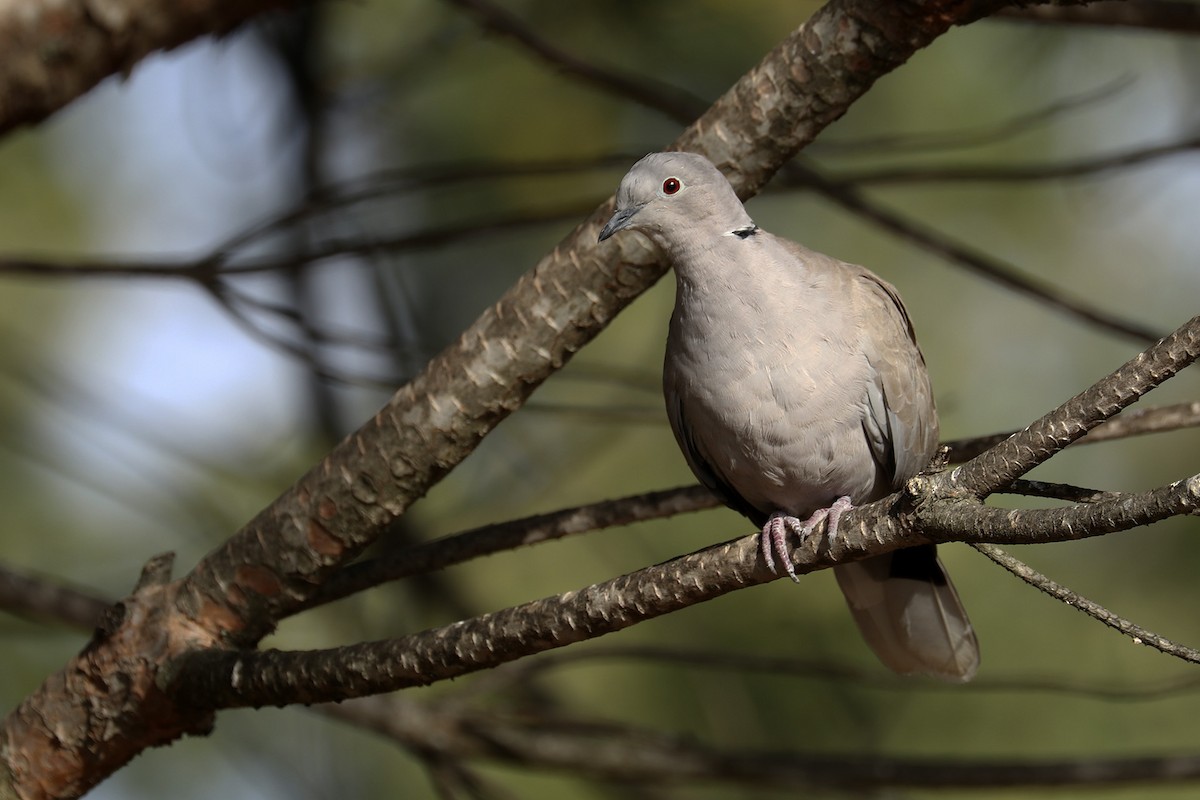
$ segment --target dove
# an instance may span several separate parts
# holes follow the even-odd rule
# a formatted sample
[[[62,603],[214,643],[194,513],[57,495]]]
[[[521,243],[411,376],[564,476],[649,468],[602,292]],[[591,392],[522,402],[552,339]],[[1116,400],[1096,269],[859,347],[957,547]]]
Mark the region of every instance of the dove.
[[[620,181],[613,214],[598,236],[601,243],[621,231],[636,231],[650,240],[675,273],[677,293],[667,339],[663,383],[668,419],[685,459],[698,480],[760,528],[760,553],[770,570],[796,578],[787,538],[810,536],[823,520],[832,543],[842,513],[892,493],[929,464],[939,443],[937,415],[927,369],[906,310],[896,289],[867,269],[837,260],[761,229],[753,221],[723,174],[705,156],[667,151],[644,156]],[[883,664],[899,674],[924,674],[951,681],[970,681],[979,666],[979,649],[972,626],[932,544],[834,566],[835,576],[863,638]]]

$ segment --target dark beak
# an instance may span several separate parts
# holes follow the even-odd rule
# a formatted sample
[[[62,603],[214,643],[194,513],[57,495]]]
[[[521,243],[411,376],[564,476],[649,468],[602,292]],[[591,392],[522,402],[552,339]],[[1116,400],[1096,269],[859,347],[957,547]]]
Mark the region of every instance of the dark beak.
[[[598,241],[602,242],[629,225],[632,218],[643,208],[645,204],[640,204],[617,210],[610,219],[599,234]]]

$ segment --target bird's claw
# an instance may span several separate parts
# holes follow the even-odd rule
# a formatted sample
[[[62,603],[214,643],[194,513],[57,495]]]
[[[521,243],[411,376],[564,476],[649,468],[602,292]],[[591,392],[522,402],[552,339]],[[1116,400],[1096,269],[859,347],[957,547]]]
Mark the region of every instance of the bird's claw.
[[[771,571],[777,573],[776,563],[781,564],[789,577],[795,582],[799,580],[787,543],[787,535],[790,533],[798,537],[802,544],[821,522],[827,520],[826,539],[831,546],[836,539],[838,523],[841,515],[853,507],[849,496],[842,496],[828,507],[817,510],[806,520],[780,512],[773,513],[764,526],[760,535],[760,549],[764,562]]]

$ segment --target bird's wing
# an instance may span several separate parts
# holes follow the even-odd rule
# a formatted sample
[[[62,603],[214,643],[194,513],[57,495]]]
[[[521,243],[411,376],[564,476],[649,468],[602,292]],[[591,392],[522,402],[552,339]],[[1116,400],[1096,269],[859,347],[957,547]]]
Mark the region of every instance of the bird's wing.
[[[893,489],[929,465],[938,445],[938,426],[933,396],[924,360],[917,343],[907,312],[894,287],[865,269],[858,268],[856,287],[861,298],[862,333],[865,339],[863,349],[875,379],[867,384],[866,414],[863,427],[876,462],[890,471]]]

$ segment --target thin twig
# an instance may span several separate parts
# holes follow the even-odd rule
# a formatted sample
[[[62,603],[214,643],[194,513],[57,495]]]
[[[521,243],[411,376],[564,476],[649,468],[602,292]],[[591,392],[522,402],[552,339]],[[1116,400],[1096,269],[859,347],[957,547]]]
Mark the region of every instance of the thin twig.
[[[1011,290],[1096,327],[1116,333],[1143,344],[1157,340],[1161,333],[1097,307],[1080,298],[1072,296],[1062,289],[1019,272],[1016,268],[956,241],[941,232],[895,213],[868,198],[851,185],[830,180],[809,165],[793,162],[782,173],[788,181],[811,187],[823,196],[855,214],[900,237]]]
[[[85,630],[95,627],[104,612],[110,607],[111,603],[93,594],[41,576],[0,565],[0,608],[11,613],[53,620]]]
[[[486,759],[626,783],[651,782],[656,786],[706,784],[716,781],[744,787],[772,787],[801,792],[823,789],[869,791],[902,787],[934,789],[1107,786],[1135,783],[1142,785],[1200,779],[1200,755],[1145,756],[1137,758],[1021,759],[969,761],[958,757],[889,758],[875,753],[846,755],[775,749],[768,751],[721,747],[635,725],[548,717],[534,718],[421,703],[406,697],[388,697],[319,707],[321,712],[388,737],[411,748],[432,748],[457,758]]]
[[[948,130],[934,130],[911,133],[892,133],[872,134],[853,138],[821,139],[810,150],[816,154],[837,156],[863,154],[875,156],[881,153],[892,155],[934,152],[942,155],[951,150],[973,148],[1008,141],[1070,112],[1096,105],[1113,98],[1133,85],[1133,77],[1124,75],[1079,93],[1056,99],[1041,107],[1018,113],[1010,118],[962,129]]]
[[[1025,582],[1052,597],[1080,611],[1127,636],[1135,642],[1189,662],[1200,664],[1200,651],[1177,643],[1121,617],[1094,602],[1059,584],[993,545],[979,543],[970,545]]]
[[[469,695],[479,697],[491,693],[502,693],[551,671],[578,665],[591,665],[606,661],[648,661],[691,669],[777,675],[803,679],[847,683],[872,690],[901,692],[1002,693],[1034,693],[1083,697],[1099,701],[1132,703],[1154,701],[1200,691],[1200,676],[1191,671],[1174,678],[1150,684],[1139,681],[1131,685],[1116,685],[1086,681],[1074,676],[1063,678],[1038,675],[977,678],[966,684],[924,681],[828,660],[799,658],[738,651],[722,651],[648,645],[608,646],[558,650],[508,665],[478,676],[462,693],[456,694],[456,703]]]
[[[1103,423],[1075,442],[1071,446],[1107,442],[1140,435],[1164,432],[1200,426],[1200,401],[1163,406],[1127,410]],[[1015,434],[1017,430],[989,435],[952,440],[942,444],[946,448],[949,463],[961,463],[977,456]]]
[[[1106,155],[1063,161],[1029,164],[975,165],[929,165],[906,167],[886,167],[853,171],[834,172],[829,178],[832,182],[863,187],[909,183],[935,184],[940,183],[1018,183],[1091,177],[1107,172],[1145,165],[1166,158],[1200,149],[1200,137],[1189,137],[1179,141],[1161,145],[1136,148]]]
[[[1009,19],[1030,22],[1072,25],[1090,25],[1108,27],[1126,27],[1180,34],[1200,34],[1200,6],[1192,2],[1181,2],[1177,0],[1138,0],[1138,2],[1097,2],[1083,7],[1071,7],[1063,5],[1047,5],[1036,7],[1003,9],[996,16]]]
[[[717,507],[722,503],[707,489],[700,486],[689,486],[620,498],[480,527],[380,557],[351,564],[331,577],[305,608],[325,604],[389,581],[442,569],[480,557],[595,530]]]
[[[680,123],[687,124],[701,114],[707,106],[708,102],[674,86],[638,75],[632,75],[594,64],[552,44],[537,34],[517,16],[486,0],[446,0],[452,4],[472,13],[485,29],[511,39],[545,64],[607,92],[664,112]]]
[[[1114,492],[1108,492],[1067,484],[1025,479],[1017,479],[997,494],[1019,495],[1068,501],[1074,503],[1094,503],[1106,500],[1120,499],[1122,494]]]

